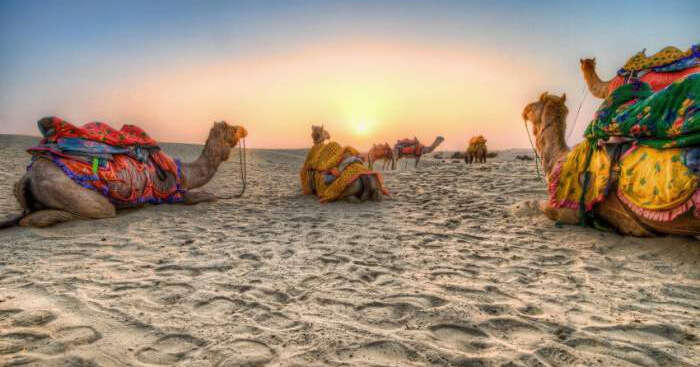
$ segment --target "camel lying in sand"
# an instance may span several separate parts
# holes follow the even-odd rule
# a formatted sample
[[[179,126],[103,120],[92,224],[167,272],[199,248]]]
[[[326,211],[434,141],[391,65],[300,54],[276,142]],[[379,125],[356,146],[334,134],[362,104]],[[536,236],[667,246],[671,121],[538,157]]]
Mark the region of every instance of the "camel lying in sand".
[[[558,162],[562,161],[570,150],[565,141],[566,121],[568,110],[565,104],[566,95],[560,97],[543,93],[539,100],[526,105],[522,114],[523,118],[531,123],[537,151],[541,157],[545,173],[550,184],[553,178],[552,174]],[[692,209],[670,221],[664,222],[650,220],[635,213],[622,203],[615,193],[611,192],[600,202],[594,206],[593,212],[596,217],[602,219],[623,234],[638,236],[651,236],[659,234],[671,234],[700,236],[700,219],[696,218]],[[580,220],[578,210],[564,207],[554,207],[548,202],[541,202],[540,207],[546,216],[553,220],[568,224],[578,224]],[[617,185],[616,181],[611,185]]]
[[[15,185],[15,195],[25,212],[22,216],[15,218],[11,222],[24,226],[44,227],[78,218],[95,219],[114,217],[120,206],[116,206],[103,194],[80,185],[66,175],[63,170],[47,158],[42,156],[35,161],[30,169]],[[216,122],[210,131],[207,141],[199,158],[192,162],[181,164],[181,189],[188,190],[203,186],[212,179],[220,164],[229,158],[231,149],[248,133],[242,126],[232,126],[224,122]],[[189,204],[216,200],[217,196],[204,192],[193,192],[185,191],[183,199],[184,203]],[[143,191],[144,180],[132,179],[124,180],[120,189],[127,191]]]
[[[379,174],[370,170],[363,164],[360,153],[350,147],[343,147],[335,142],[325,142],[330,139],[330,134],[321,126],[312,126],[312,135],[313,145],[308,154],[300,173],[301,186],[304,194],[316,194],[323,203],[342,199],[351,202],[361,202],[369,200],[380,201],[383,195],[388,195],[388,191],[385,190]]]

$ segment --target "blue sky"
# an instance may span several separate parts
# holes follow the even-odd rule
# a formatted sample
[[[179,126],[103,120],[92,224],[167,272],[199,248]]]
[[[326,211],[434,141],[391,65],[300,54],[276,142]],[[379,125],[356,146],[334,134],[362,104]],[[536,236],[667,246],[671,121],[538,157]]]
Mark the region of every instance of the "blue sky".
[[[230,91],[232,100],[250,87],[236,82],[246,70],[237,70],[229,76],[231,90],[211,88],[212,77],[182,79],[181,84],[164,82],[184,73],[206,70],[208,63],[239,65],[264,64],[271,55],[288,59],[311,47],[329,48],[328,58],[345,59],[344,44],[376,42],[390,49],[396,43],[429,55],[451,47],[477,59],[482,55],[493,63],[480,62],[480,73],[494,80],[483,93],[491,99],[499,97],[498,88],[521,91],[502,94],[511,100],[493,100],[495,110],[508,103],[507,114],[485,111],[477,116],[484,123],[505,124],[520,118],[515,112],[545,89],[555,93],[568,92],[570,111],[575,112],[583,85],[578,61],[581,57],[596,56],[601,76],[610,77],[631,55],[646,47],[649,54],[667,45],[685,48],[700,41],[700,1],[602,1],[572,2],[528,1],[340,1],[24,1],[0,0],[0,133],[36,134],[35,121],[45,115],[57,115],[78,123],[101,119],[117,124],[134,121],[148,129],[151,125],[162,140],[197,141],[200,137],[190,138],[189,123],[199,130],[212,122],[204,120],[213,116],[234,120],[243,116],[247,125],[269,136],[274,124],[306,126],[315,118],[340,121],[345,117],[331,111],[318,113],[312,100],[299,100],[304,107],[289,114],[289,121],[274,115],[256,118],[255,98],[268,99],[270,91],[249,94],[250,100],[239,110],[214,106],[206,113],[181,111],[175,116],[167,112],[178,107],[164,103],[161,111],[154,110],[153,95],[159,88],[150,84],[148,106],[138,107],[139,79],[151,84],[163,83],[163,94],[176,95],[179,88],[190,93],[175,96],[179,103],[191,99],[199,105],[208,99],[220,99]],[[456,139],[467,139],[457,135],[479,130],[455,127],[470,110],[485,110],[482,101],[477,107],[466,97],[463,111],[441,113],[438,117],[450,122],[443,128]],[[497,145],[526,147],[526,136],[496,138]],[[405,126],[407,136],[416,130],[427,137],[440,133],[415,122]],[[244,78],[251,86],[265,77],[265,68],[257,68]],[[579,119],[587,120],[598,103],[589,96]],[[376,124],[402,126],[386,112]],[[183,127],[182,133],[164,127],[169,121]],[[281,144],[276,140],[254,140],[254,145]],[[129,107],[117,102],[125,93],[131,96]],[[410,67],[403,79],[417,78],[422,84],[425,77],[410,74]],[[292,139],[286,147],[295,147],[305,140]],[[386,63],[386,54],[380,50],[377,63]],[[364,81],[352,85],[355,93],[360,93]],[[449,90],[435,87],[436,93],[452,94]],[[480,90],[463,91],[469,97]],[[302,130],[300,136],[307,140],[308,131]],[[338,73],[346,69],[339,60]],[[469,79],[464,79],[464,88],[469,89]],[[503,135],[507,128],[493,133]],[[465,120],[466,125],[479,123]],[[138,113],[148,107],[149,113]]]

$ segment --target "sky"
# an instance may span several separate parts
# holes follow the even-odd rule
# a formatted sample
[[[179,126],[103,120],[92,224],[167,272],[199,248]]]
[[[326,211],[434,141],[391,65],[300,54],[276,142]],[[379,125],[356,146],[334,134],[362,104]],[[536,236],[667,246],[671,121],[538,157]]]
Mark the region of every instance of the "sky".
[[[577,142],[600,101],[583,93],[585,85],[579,69],[579,58],[596,56],[599,75],[607,80],[634,54],[646,47],[648,56],[669,44],[684,49],[700,41],[700,1],[525,1],[181,1],[177,0],[101,1],[1,0],[0,5],[0,133],[37,135],[36,121],[45,116],[57,116],[76,124],[102,120],[118,128],[125,123],[138,124],[159,141],[203,143],[213,121],[222,120],[247,127],[249,148],[301,148],[311,146],[310,125],[323,123],[335,141],[364,150],[379,142],[394,143],[398,138],[417,137],[428,145],[438,135],[447,138],[440,149],[463,150],[470,136],[484,134],[491,149],[530,147],[520,114],[524,106],[545,91],[568,95],[570,143]]]

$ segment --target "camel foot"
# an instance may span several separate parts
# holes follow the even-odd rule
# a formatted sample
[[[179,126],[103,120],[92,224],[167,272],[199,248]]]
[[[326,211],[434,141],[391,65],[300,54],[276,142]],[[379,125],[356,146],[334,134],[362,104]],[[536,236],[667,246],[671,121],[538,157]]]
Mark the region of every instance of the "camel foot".
[[[201,191],[196,192],[187,192],[184,196],[184,204],[189,205],[193,205],[204,202],[213,202],[217,201],[218,197],[212,193]]]
[[[47,227],[56,224],[69,221],[78,218],[77,216],[71,213],[60,210],[48,209],[46,210],[42,210],[31,213],[20,220],[18,225],[28,227],[40,227],[38,228]]]
[[[578,211],[573,209],[567,208],[555,208],[549,205],[545,202],[540,202],[540,208],[549,219],[556,221],[560,223],[574,225],[579,224],[580,220],[578,215]]]

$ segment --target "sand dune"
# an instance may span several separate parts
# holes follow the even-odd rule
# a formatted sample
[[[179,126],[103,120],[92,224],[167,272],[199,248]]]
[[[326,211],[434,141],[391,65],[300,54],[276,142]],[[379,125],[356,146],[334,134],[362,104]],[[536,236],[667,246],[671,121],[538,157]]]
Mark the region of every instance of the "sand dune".
[[[663,366],[700,366],[700,245],[685,238],[635,239],[578,227],[558,227],[538,214],[529,200],[545,198],[545,185],[536,178],[532,162],[513,161],[511,151],[486,164],[467,167],[462,161],[425,159],[418,169],[408,168],[386,173],[385,180],[394,200],[358,205],[344,203],[320,204],[314,198],[301,195],[297,175],[304,151],[251,150],[249,157],[249,187],[244,198],[194,206],[166,205],[126,211],[109,220],[72,222],[45,229],[14,228],[0,232],[0,365],[17,366]],[[23,150],[35,139],[0,135],[0,213],[19,211],[10,190],[29,160]],[[236,154],[205,189],[224,195],[238,192],[239,184]],[[201,147],[167,143],[165,151],[186,159],[195,157]]]

